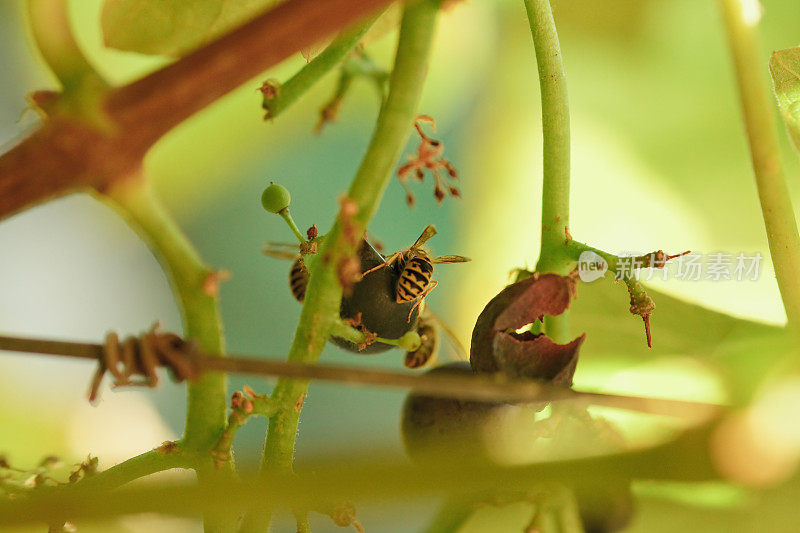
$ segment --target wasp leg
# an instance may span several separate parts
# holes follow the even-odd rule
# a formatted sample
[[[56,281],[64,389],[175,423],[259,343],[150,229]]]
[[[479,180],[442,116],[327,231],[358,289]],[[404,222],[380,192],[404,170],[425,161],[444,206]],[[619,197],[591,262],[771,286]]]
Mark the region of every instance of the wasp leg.
[[[407,322],[410,322],[411,317],[415,308],[421,304],[426,296],[438,285],[438,281],[431,281],[427,288],[421,293],[416,302],[412,307],[407,318]]]
[[[468,361],[469,357],[468,352],[461,341],[458,335],[445,321],[428,306],[426,306],[424,312],[426,317],[430,319],[436,323],[446,335],[449,339],[457,355],[459,360]]]
[[[394,253],[384,262],[373,268],[366,271],[361,274],[363,277],[372,272],[388,266],[396,261],[403,255],[403,251],[399,251]]]

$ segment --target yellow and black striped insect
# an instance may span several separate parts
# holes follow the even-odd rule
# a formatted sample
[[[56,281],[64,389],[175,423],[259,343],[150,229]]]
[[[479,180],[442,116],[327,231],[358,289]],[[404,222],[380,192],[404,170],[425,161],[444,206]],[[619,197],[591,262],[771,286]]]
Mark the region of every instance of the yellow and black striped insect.
[[[279,259],[293,260],[289,275],[289,284],[291,292],[295,299],[301,303],[303,302],[310,274],[306,265],[303,259],[303,255],[291,250],[295,250],[299,247],[293,243],[271,242],[267,242],[261,251],[267,256]],[[376,241],[372,242],[378,252],[382,249],[382,245]]]
[[[397,283],[396,294],[396,303],[403,303],[418,300],[415,307],[435,288],[438,282],[432,280],[433,265],[443,263],[453,263],[470,261],[470,259],[459,255],[451,255],[432,257],[422,246],[438,232],[433,225],[428,225],[414,244],[408,249],[395,252],[388,257],[384,263],[363,273],[364,276],[373,271],[399,261],[401,268],[401,272]]]
[[[407,368],[414,369],[420,368],[429,364],[435,360],[438,352],[440,341],[440,330],[443,330],[449,338],[460,360],[467,360],[466,351],[456,335],[444,322],[427,307],[426,307],[420,315],[416,330],[420,337],[421,341],[419,348],[414,351],[410,351],[405,354],[404,364]]]
[[[424,314],[419,317],[416,330],[420,337],[421,342],[419,348],[414,351],[409,351],[405,353],[404,365],[408,368],[415,369],[423,367],[434,359],[438,351],[439,343],[439,335],[435,325],[430,319],[429,315]]]
[[[303,302],[309,278],[309,272],[303,260],[302,256],[298,256],[293,263],[290,270],[289,281],[292,294],[298,302]]]
[[[304,299],[309,276],[309,272],[302,255],[290,249],[297,249],[297,245],[285,243],[268,242],[265,246],[262,251],[267,256],[280,259],[288,259],[293,261],[289,274],[289,285],[292,294],[297,301],[302,303]]]

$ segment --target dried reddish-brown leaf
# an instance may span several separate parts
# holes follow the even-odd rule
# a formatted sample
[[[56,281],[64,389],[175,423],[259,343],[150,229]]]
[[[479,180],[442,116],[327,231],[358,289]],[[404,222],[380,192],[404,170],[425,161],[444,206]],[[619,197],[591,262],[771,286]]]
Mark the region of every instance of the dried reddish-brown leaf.
[[[519,336],[503,332],[496,332],[493,341],[493,355],[498,367],[508,374],[514,377],[523,377],[548,381],[556,385],[570,386],[576,369],[578,358],[578,351],[585,338],[585,334],[564,345],[558,344],[554,342],[544,334]]]
[[[571,299],[575,297],[576,282],[575,277],[545,274],[528,278],[508,286],[489,302],[479,317],[473,332],[470,354],[470,362],[474,371],[485,373],[503,372],[511,376],[544,380],[561,385],[570,385],[576,367],[579,348],[585,338],[585,334],[564,345],[556,343],[542,334],[536,335],[529,332],[515,333],[520,329],[541,319],[546,315],[557,316],[567,310]]]

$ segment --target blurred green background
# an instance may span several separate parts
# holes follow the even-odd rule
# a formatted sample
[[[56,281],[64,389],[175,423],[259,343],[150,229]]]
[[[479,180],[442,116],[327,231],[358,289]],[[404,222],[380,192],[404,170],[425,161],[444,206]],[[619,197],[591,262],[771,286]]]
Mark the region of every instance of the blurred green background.
[[[720,18],[713,0],[558,0],[554,2],[568,80],[573,134],[572,235],[611,252],[635,251],[759,252],[766,257],[758,282],[653,281],[661,290],[734,315],[777,324],[785,320],[768,254]],[[160,194],[207,261],[234,274],[222,287],[222,309],[229,352],[284,359],[301,309],[288,292],[288,264],[259,254],[264,240],[292,241],[281,220],[262,211],[258,195],[271,179],[291,189],[293,215],[302,229],[314,223],[325,231],[364,151],[378,110],[373,88],[358,81],[346,98],[338,121],[316,137],[312,132],[318,110],[333,92],[337,76],[332,73],[275,122],[263,122],[258,84],[268,77],[284,80],[305,63],[299,55],[233,93],[169,133],[148,156],[145,167]],[[473,263],[437,267],[439,286],[428,301],[467,344],[473,323],[486,302],[504,286],[513,267],[534,266],[539,238],[541,163],[540,102],[531,38],[521,1],[468,1],[452,6],[443,16],[420,112],[434,116],[448,157],[460,171],[462,198],[436,206],[429,184],[413,184],[419,203],[409,211],[400,185],[393,180],[370,230],[390,251],[408,246],[429,222],[440,230],[430,244],[435,253],[470,255]],[[0,224],[0,332],[97,342],[111,328],[123,333],[139,333],[159,318],[167,329],[180,330],[179,315],[159,266],[138,238],[109,209],[87,195],[72,195],[26,211]],[[86,363],[6,354],[0,360],[0,450],[19,466],[31,466],[53,452],[73,462],[92,452],[105,467],[181,434],[185,407],[183,387],[164,382],[157,391],[104,391],[101,405],[91,408],[84,399],[91,369]],[[382,452],[400,454],[399,415],[403,393],[314,383],[304,409],[297,449],[298,464],[319,456]],[[619,346],[626,363],[592,356],[592,330],[575,379],[577,388],[723,402],[727,396],[717,376],[701,364],[675,354],[648,357],[639,320],[629,315],[619,322],[621,335],[635,333],[638,342]],[[26,109],[26,93],[56,86],[27,37],[23,1],[0,2],[0,145],[10,144],[36,126],[36,114]],[[644,500],[629,531],[753,531],[754,523],[715,509],[741,494],[731,489],[652,491],[640,486]],[[111,80],[122,84],[164,64],[165,60],[103,48],[99,24],[100,0],[72,1],[73,28],[92,63]],[[410,501],[358,509],[361,521],[371,531],[419,531],[435,510],[436,502]],[[800,38],[800,4],[794,0],[763,1],[764,77],[769,51],[796,45]],[[103,530],[197,531],[197,521],[136,516],[98,527]],[[246,468],[258,464],[265,428],[264,420],[251,420],[236,436],[237,461]],[[361,357],[328,345],[323,362],[402,368],[402,352]],[[796,204],[799,190],[797,157],[781,131],[783,155]],[[381,65],[390,66],[395,41],[394,31],[368,47]],[[231,391],[247,383],[262,392],[271,388],[268,380],[233,377]],[[500,518],[478,518],[472,529],[504,531]],[[326,517],[313,521],[315,531],[337,530]],[[522,525],[526,518],[507,509],[503,516]],[[659,311],[653,317],[654,343],[659,343]],[[674,510],[678,504],[688,523],[682,525]],[[440,358],[454,357],[446,341]],[[622,296],[617,305],[626,314],[628,301]],[[277,530],[292,530],[288,518]]]

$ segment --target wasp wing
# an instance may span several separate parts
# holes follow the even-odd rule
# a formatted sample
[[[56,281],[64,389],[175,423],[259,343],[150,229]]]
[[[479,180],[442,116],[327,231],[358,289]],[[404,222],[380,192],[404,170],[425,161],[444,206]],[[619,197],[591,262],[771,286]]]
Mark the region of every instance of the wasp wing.
[[[266,248],[262,249],[262,253],[267,256],[273,258],[287,260],[293,260],[297,258],[299,254],[296,252],[292,252],[281,250],[276,250]]]
[[[274,248],[295,249],[295,250],[299,249],[299,245],[297,243],[275,242],[268,241],[264,244],[264,248]]]
[[[297,244],[281,242],[266,242],[263,246],[261,251],[266,256],[278,259],[294,260],[299,254],[299,247]]]
[[[420,247],[437,233],[437,231],[434,225],[428,225],[423,231],[419,238],[417,240],[412,246],[411,248],[418,248]]]
[[[444,256],[440,256],[433,259],[433,263],[439,264],[444,263],[453,263],[468,262],[472,259],[462,256],[458,255],[446,255]]]

